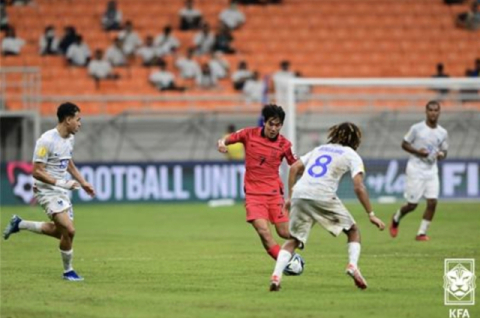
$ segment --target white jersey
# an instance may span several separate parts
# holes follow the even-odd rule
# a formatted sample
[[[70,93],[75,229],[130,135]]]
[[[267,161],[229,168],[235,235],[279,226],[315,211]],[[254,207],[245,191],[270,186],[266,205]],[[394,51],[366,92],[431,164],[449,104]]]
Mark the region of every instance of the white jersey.
[[[359,173],[364,173],[364,166],[361,158],[352,148],[336,144],[326,144],[318,147],[300,158],[305,167],[304,173],[295,185],[293,189],[292,198],[296,198],[317,200],[330,199],[336,196],[336,192],[340,181],[342,177],[346,172],[350,171],[352,179]]]
[[[405,135],[404,140],[410,144],[416,149],[427,149],[429,153],[429,157],[422,158],[411,154],[409,158],[408,165],[415,173],[432,175],[438,173],[436,154],[440,151],[448,151],[448,131],[439,125],[435,128],[432,128],[427,125],[425,121],[423,121],[411,126],[407,134]]]
[[[67,138],[62,138],[56,128],[54,128],[45,132],[37,141],[33,157],[33,162],[41,162],[46,164],[45,171],[52,177],[56,179],[65,179],[69,162],[72,157],[74,144],[74,137],[72,134]],[[35,179],[35,186],[44,189],[60,189],[60,188],[47,184]]]

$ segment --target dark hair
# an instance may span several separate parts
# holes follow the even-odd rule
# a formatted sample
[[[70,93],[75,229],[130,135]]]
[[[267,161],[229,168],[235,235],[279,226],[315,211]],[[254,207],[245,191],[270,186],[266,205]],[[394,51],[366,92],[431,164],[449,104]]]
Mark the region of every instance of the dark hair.
[[[440,110],[441,107],[440,102],[436,100],[432,100],[428,101],[425,107],[427,108],[425,109],[428,109],[430,105],[437,105]]]
[[[271,118],[278,118],[282,124],[283,124],[285,117],[285,113],[282,107],[274,104],[268,104],[263,107],[262,112],[262,116],[265,122],[266,122]]]
[[[67,117],[74,117],[77,112],[80,112],[80,108],[76,105],[72,103],[68,102],[67,102],[60,105],[57,110],[57,116],[58,120],[60,123],[64,121]]]
[[[345,122],[334,126],[329,129],[328,138],[328,143],[332,143],[339,144],[350,147],[355,150],[360,146],[362,134],[361,131],[355,124],[349,122]]]

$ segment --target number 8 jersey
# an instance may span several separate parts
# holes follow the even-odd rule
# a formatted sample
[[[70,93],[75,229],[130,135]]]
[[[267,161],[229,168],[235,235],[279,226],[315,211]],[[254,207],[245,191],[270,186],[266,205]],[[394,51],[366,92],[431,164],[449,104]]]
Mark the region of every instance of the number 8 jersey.
[[[329,199],[336,197],[336,193],[340,181],[343,175],[349,170],[352,178],[359,173],[364,173],[364,167],[362,159],[352,148],[336,144],[326,144],[318,147],[306,154],[300,158],[305,167],[304,172],[300,179],[295,185],[293,189],[292,198],[297,198],[317,200]]]

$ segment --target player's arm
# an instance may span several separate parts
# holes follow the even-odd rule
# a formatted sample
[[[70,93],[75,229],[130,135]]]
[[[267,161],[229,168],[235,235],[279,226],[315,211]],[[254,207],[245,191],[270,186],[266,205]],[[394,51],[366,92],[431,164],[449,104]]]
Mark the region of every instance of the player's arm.
[[[293,188],[298,178],[298,177],[302,175],[305,169],[304,162],[303,164],[302,160],[297,160],[290,168],[288,178],[288,198],[285,202],[284,209],[289,210],[291,205],[291,199],[293,191]]]
[[[75,180],[77,180],[81,187],[91,196],[95,196],[95,191],[92,185],[86,181],[78,170],[73,160],[71,159],[70,158],[68,165],[67,170],[72,176]]]
[[[358,199],[364,208],[369,217],[371,223],[377,226],[381,230],[385,229],[385,224],[381,220],[375,216],[370,202],[368,193],[363,181],[364,177],[362,172],[355,174],[353,179],[354,191]]]
[[[403,140],[401,145],[403,150],[419,157],[428,157],[429,153],[427,149],[421,148],[423,149],[417,149],[413,147],[410,143],[405,140]]]
[[[217,142],[217,147],[218,151],[222,153],[226,153],[228,151],[227,146],[231,144],[234,144],[241,141],[243,144],[246,137],[246,131],[242,129],[238,131],[219,139]]]
[[[75,181],[71,180],[66,180],[56,179],[49,174],[45,168],[47,163],[41,162],[33,162],[33,172],[32,174],[35,179],[47,184],[54,185],[68,190],[72,190],[76,188],[79,188],[79,184]]]
[[[301,160],[297,160],[290,168],[289,172],[288,181],[288,195],[289,199],[291,198],[293,190],[293,188],[298,178],[298,177],[302,175],[305,169],[305,167],[302,161]]]

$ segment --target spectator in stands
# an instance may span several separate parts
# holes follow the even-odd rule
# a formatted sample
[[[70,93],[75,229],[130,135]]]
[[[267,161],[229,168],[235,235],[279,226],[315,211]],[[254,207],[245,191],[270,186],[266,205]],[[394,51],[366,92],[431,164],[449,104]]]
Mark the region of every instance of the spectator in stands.
[[[77,36],[76,29],[72,26],[66,26],[64,29],[64,34],[61,40],[59,45],[59,49],[62,54],[66,55],[69,47],[76,41]]]
[[[142,42],[138,34],[133,29],[133,25],[131,21],[127,21],[125,24],[124,30],[123,30],[118,33],[118,37],[122,42],[123,47],[123,51],[127,56],[131,56],[142,43]]]
[[[194,8],[193,4],[193,0],[186,0],[185,3],[185,7],[181,9],[179,13],[180,19],[180,29],[184,31],[189,30],[195,30],[199,28],[201,24],[202,18],[202,14],[199,10]]]
[[[202,26],[202,30],[197,33],[196,34],[194,38],[194,45],[196,49],[196,52],[198,55],[207,54],[211,52],[215,43],[215,34],[212,32],[208,23],[203,23]]]
[[[0,31],[6,31],[9,27],[9,21],[7,13],[5,4],[0,4]]]
[[[231,78],[233,83],[233,86],[235,90],[239,91],[243,90],[244,85],[245,81],[251,78],[253,74],[248,68],[247,63],[244,61],[240,61],[238,65],[238,70],[233,73]]]
[[[121,29],[122,17],[122,13],[121,11],[117,9],[117,5],[116,1],[109,1],[107,4],[107,8],[105,12],[102,17],[102,25],[104,30],[106,31],[119,30]]]
[[[211,54],[211,58],[208,63],[211,71],[213,75],[216,79],[221,79],[225,78],[228,74],[229,72],[230,66],[227,60],[224,59],[221,52],[214,52],[212,53]]]
[[[245,23],[245,17],[244,15],[238,8],[237,0],[231,0],[229,7],[225,9],[221,12],[219,16],[219,20],[224,24],[231,30],[237,29],[238,28],[243,24]]]
[[[461,13],[457,16],[457,26],[470,30],[476,30],[480,29],[480,18],[479,3],[476,1],[472,1],[471,10],[472,11]]]
[[[167,65],[165,61],[160,61],[159,66],[160,70],[152,73],[149,78],[150,83],[157,88],[162,91],[169,90],[184,91],[185,89],[184,87],[180,87],[175,84],[175,77],[173,73],[167,71]]]
[[[56,37],[55,33],[55,29],[53,25],[50,25],[45,28],[44,34],[40,37],[39,41],[40,53],[42,55],[55,55],[59,53],[59,46],[60,42],[58,38]]]
[[[103,58],[103,52],[100,48],[95,51],[94,59],[91,60],[88,65],[88,74],[94,78],[97,84],[98,89],[98,84],[100,80],[111,79],[118,79],[120,75],[113,73],[113,69],[111,63]]]
[[[173,53],[175,49],[179,48],[180,44],[179,40],[172,34],[172,30],[171,26],[167,25],[164,29],[163,33],[158,35],[155,39],[154,42],[157,52],[157,56],[160,57],[169,54]]]
[[[480,77],[480,58],[477,58],[475,61],[475,65],[473,70],[471,70],[471,76],[474,77]]]
[[[220,22],[215,38],[215,42],[213,50],[216,51],[220,51],[227,54],[231,54],[235,53],[235,49],[231,47],[231,43],[234,39],[229,28],[224,24]]]
[[[283,87],[281,83],[280,85],[280,81],[283,79],[291,78],[295,77],[295,74],[291,71],[290,70],[290,62],[286,60],[282,60],[280,64],[280,70],[274,73],[272,77],[275,90],[282,89]]]
[[[137,51],[137,55],[142,59],[142,65],[148,67],[152,66],[157,65],[156,49],[155,48],[153,43],[154,41],[152,36],[148,35],[145,40],[145,45],[141,46]]]
[[[122,42],[119,38],[115,38],[112,45],[108,48],[105,55],[105,59],[114,66],[123,66],[127,65],[127,61],[123,48]]]
[[[90,50],[87,44],[83,42],[83,39],[81,35],[77,35],[74,44],[70,45],[67,51],[66,58],[70,65],[77,66],[86,66],[90,60],[91,54]]]
[[[256,71],[254,71],[251,77],[246,80],[244,85],[243,88],[243,93],[247,101],[254,102],[260,102],[263,100],[263,96],[266,89],[265,86],[265,82],[261,79],[259,77],[259,73]]]
[[[200,67],[198,63],[194,58],[194,54],[195,50],[193,48],[189,48],[187,52],[187,56],[185,57],[179,57],[176,59],[175,66],[179,69],[180,73],[180,76],[184,79],[196,79],[197,77],[201,72],[201,71]]]
[[[196,79],[196,83],[199,88],[206,89],[212,89],[217,87],[217,80],[214,75],[213,75],[209,66],[207,63],[203,63],[201,67],[201,72],[197,75]]]
[[[25,40],[24,40],[20,38],[16,37],[16,33],[14,28],[13,27],[9,27],[6,32],[6,36],[3,39],[1,45],[2,51],[2,55],[6,56],[11,55],[19,55],[21,52],[22,47],[25,45]]]
[[[447,78],[450,76],[444,72],[444,67],[443,63],[438,63],[436,66],[436,68],[437,72],[433,75],[431,76],[434,78]],[[435,91],[439,92],[441,94],[446,94],[450,91],[447,89],[436,89]]]

